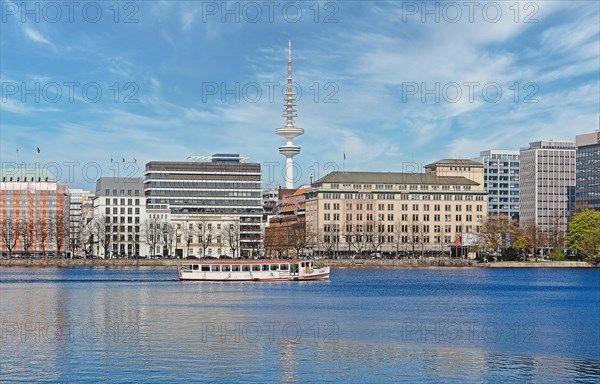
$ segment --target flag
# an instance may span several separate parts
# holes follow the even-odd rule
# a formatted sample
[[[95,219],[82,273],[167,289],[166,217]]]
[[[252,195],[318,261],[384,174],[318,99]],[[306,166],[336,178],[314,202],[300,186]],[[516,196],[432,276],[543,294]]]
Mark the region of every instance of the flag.
[[[38,156],[40,153],[40,149],[41,148],[37,147],[37,152]]]
[[[18,145],[16,148],[16,152],[18,155],[19,150]]]
[[[125,161],[124,156],[122,159],[123,164]]]
[[[345,162],[346,159],[345,150],[343,153],[343,159]]]
[[[137,164],[137,162],[136,158],[133,158],[135,164],[136,162]]]
[[[112,156],[110,160],[111,164],[113,163],[113,159]]]

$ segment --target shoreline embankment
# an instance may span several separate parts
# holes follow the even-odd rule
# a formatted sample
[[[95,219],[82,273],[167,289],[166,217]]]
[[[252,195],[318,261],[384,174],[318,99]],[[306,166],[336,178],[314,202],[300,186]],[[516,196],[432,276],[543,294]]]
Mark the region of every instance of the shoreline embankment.
[[[333,268],[362,269],[400,269],[423,268],[596,268],[600,267],[584,261],[560,261],[496,262],[480,263],[471,260],[455,259],[417,259],[385,260],[359,259],[355,260],[343,259],[319,259],[315,261],[317,266],[329,266]],[[175,267],[182,260],[170,259],[0,259],[0,267],[47,267],[64,268],[77,267]]]

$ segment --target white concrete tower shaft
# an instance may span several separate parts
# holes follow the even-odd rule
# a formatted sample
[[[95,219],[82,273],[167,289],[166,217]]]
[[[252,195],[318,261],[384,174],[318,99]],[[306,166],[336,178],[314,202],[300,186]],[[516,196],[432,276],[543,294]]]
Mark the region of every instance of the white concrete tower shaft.
[[[294,185],[294,164],[293,157],[300,153],[301,148],[293,144],[293,139],[303,134],[305,130],[294,126],[294,119],[297,115],[295,99],[295,95],[293,87],[292,68],[291,45],[291,39],[288,43],[288,66],[287,87],[284,99],[284,105],[283,116],[286,122],[284,127],[275,130],[276,134],[285,138],[287,143],[283,146],[279,147],[279,152],[286,158],[285,173],[286,188],[293,189]]]

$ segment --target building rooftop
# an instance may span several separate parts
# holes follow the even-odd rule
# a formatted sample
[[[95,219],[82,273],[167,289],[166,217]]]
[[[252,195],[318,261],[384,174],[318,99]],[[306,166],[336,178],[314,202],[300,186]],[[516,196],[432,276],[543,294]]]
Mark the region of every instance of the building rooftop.
[[[314,182],[313,185],[318,185],[324,183],[358,183],[381,184],[426,184],[449,185],[479,185],[478,183],[461,176],[439,176],[434,173],[429,172],[423,173],[406,173],[384,172],[341,172],[337,171],[329,174]],[[480,165],[482,164],[473,162],[473,163]]]
[[[443,159],[427,165],[426,164],[426,168],[431,168],[435,166],[483,166],[483,164],[473,160],[465,159]]]
[[[57,182],[56,176],[52,172],[45,168],[37,168],[15,167],[9,167],[5,168],[0,168],[0,180],[3,182]]]

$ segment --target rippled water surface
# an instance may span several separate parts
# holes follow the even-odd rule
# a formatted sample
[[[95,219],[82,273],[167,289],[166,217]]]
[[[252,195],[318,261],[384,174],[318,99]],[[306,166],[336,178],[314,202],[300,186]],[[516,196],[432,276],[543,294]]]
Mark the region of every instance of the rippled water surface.
[[[303,382],[452,382],[456,383],[507,382],[553,383],[564,382],[600,383],[600,269],[489,269],[333,270],[330,282],[291,283],[230,283],[178,282],[176,271],[170,268],[0,268],[1,345],[0,352],[0,382]]]

